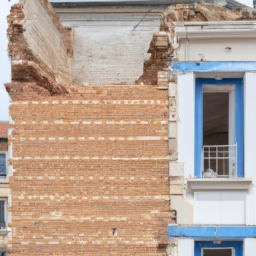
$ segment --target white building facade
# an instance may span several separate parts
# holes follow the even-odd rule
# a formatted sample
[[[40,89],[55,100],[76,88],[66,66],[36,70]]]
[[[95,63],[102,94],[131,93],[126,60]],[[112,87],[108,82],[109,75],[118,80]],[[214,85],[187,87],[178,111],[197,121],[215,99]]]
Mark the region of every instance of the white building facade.
[[[254,114],[256,106],[256,64],[253,49],[256,42],[255,32],[255,22],[244,22],[218,22],[196,23],[177,22],[175,30],[175,43],[179,45],[177,52],[178,62],[170,66],[170,71],[177,76],[177,156],[178,162],[184,165],[184,192],[182,196],[171,195],[171,208],[177,210],[177,225],[169,225],[169,238],[178,240],[178,256],[185,256],[231,255],[242,256],[255,255],[256,246],[256,234],[255,189],[254,152],[256,152],[256,137],[255,133],[256,123]],[[172,166],[170,166],[170,174],[172,177]]]

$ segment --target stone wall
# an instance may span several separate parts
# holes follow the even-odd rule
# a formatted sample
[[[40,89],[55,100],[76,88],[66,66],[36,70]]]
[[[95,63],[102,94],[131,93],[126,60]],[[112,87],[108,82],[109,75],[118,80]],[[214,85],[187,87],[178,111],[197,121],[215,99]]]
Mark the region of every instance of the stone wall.
[[[12,244],[11,255],[103,255],[150,255],[155,256],[166,255],[166,247],[168,243],[168,224],[175,223],[176,215],[175,211],[170,211],[168,171],[168,91],[146,86],[110,86],[82,88],[70,87],[68,96],[49,96],[36,92],[28,86],[21,93],[17,82],[11,90],[7,88],[12,99],[10,110],[12,134],[13,162],[14,173],[10,180],[10,186],[12,190]]]

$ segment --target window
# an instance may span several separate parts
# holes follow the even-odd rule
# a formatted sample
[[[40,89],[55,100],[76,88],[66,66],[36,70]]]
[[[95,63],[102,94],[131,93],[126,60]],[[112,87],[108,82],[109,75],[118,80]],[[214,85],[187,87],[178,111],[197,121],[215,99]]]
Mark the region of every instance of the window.
[[[1,153],[0,151],[0,178],[2,177],[6,177],[7,164],[5,163],[7,163],[6,159],[7,161],[7,153]]]
[[[233,256],[234,254],[234,249],[232,248],[224,248],[226,249],[220,248],[205,248],[207,249],[202,249],[203,253],[202,252],[203,256]]]
[[[195,244],[195,251],[194,255],[197,256],[242,256],[243,254],[243,242],[241,241],[196,241]]]
[[[7,201],[5,200],[0,200],[0,230],[5,230],[7,227],[6,222],[7,224],[6,217],[7,205]]]
[[[0,256],[7,256],[7,252],[5,251],[1,251],[0,254]]]
[[[243,123],[244,125],[243,115],[243,79],[224,79],[220,80],[210,79],[196,79],[195,125],[195,178],[210,178],[243,177],[244,140]]]

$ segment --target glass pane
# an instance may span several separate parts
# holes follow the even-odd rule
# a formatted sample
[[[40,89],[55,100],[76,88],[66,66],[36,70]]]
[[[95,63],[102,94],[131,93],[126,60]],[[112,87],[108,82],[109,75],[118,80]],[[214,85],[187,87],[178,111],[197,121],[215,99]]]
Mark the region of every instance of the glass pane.
[[[232,249],[204,249],[203,252],[203,256],[232,256]]]
[[[6,155],[4,154],[0,154],[0,175],[5,175],[6,173]]]
[[[5,201],[0,201],[0,229],[5,229],[6,225],[5,227]]]

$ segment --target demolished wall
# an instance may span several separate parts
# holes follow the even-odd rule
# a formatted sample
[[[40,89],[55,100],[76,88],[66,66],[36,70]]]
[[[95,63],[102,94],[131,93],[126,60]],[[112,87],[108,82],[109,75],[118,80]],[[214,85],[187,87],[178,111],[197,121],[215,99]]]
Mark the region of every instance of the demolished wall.
[[[10,179],[10,186],[12,190],[12,223],[12,239],[9,251],[10,255],[66,255],[70,254],[79,255],[116,255],[150,255],[155,256],[166,255],[166,248],[168,244],[168,224],[176,223],[176,211],[170,211],[168,170],[168,99],[167,90],[161,90],[155,87],[141,86],[123,86],[79,87],[66,84],[62,87],[57,82],[58,73],[52,72],[46,59],[41,54],[38,62],[36,56],[37,49],[30,46],[38,37],[33,27],[29,28],[30,36],[22,29],[26,7],[22,10],[21,5],[15,5],[9,18],[10,52],[12,59],[13,81],[5,86],[11,98],[10,114],[12,134],[10,139],[13,157],[10,162],[14,171]],[[28,62],[34,60],[34,70],[39,66],[38,77],[32,74],[33,70],[28,72]],[[14,53],[19,54],[20,58],[26,60],[19,63],[18,69]],[[16,39],[23,44],[16,45]],[[34,5],[27,7],[28,12]]]
[[[255,20],[256,16],[256,11],[253,9],[237,9],[233,11],[230,11],[222,7],[206,3],[196,4],[183,4],[171,5],[162,13],[160,33],[159,31],[154,34],[148,51],[151,55],[150,59],[144,62],[144,68],[143,75],[136,80],[136,84],[141,84],[154,85],[159,84],[159,73],[168,71],[169,66],[179,61],[178,56],[179,43],[175,35],[175,29],[178,25],[178,22],[196,22],[219,21],[232,21]],[[166,80],[174,81],[172,76]]]
[[[81,85],[85,84],[92,85],[117,84],[121,85],[124,84],[128,85],[134,83],[143,71],[143,62],[151,57],[147,52],[153,33],[160,30],[161,12],[167,7],[160,5],[153,8],[149,5],[142,6],[138,5],[118,6],[112,6],[106,5],[100,6],[89,5],[87,6],[70,8],[64,7],[55,9],[62,23],[73,28],[74,32],[74,53],[73,76],[73,84]],[[142,19],[149,9],[152,9],[143,20]]]
[[[70,83],[72,78],[71,74],[72,66],[72,30],[67,27],[63,27],[60,23],[50,4],[45,1],[33,1],[22,1],[18,4],[13,5],[11,9],[11,13],[8,17],[9,26],[8,31],[9,45],[8,50],[12,60],[12,82],[20,81],[25,82],[34,83],[38,86],[47,89],[50,94],[59,94],[65,91],[65,85]],[[12,87],[11,83],[8,87]]]

